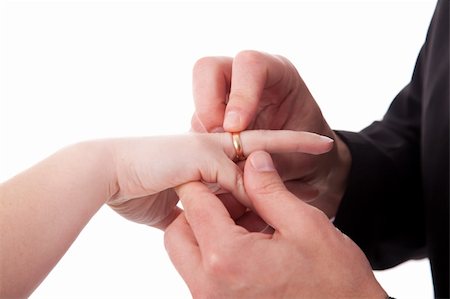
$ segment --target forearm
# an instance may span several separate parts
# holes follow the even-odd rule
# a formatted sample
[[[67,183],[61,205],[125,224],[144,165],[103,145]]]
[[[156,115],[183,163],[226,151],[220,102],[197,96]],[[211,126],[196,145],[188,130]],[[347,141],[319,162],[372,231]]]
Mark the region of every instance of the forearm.
[[[1,266],[0,297],[23,297],[29,294],[42,280],[62,256],[95,212],[106,202],[127,219],[164,228],[179,212],[176,206],[178,198],[174,192],[161,192],[190,181],[204,181],[218,184],[244,203],[248,199],[243,186],[241,171],[231,159],[235,155],[230,133],[216,134],[188,134],[177,136],[121,139],[82,143],[62,150],[44,161],[0,186],[1,252],[0,260]],[[310,133],[290,131],[250,131],[241,133],[246,155],[259,149],[274,153],[303,152],[317,155],[328,152],[333,144],[329,139]]]
[[[58,152],[35,166],[4,183],[0,187],[0,226],[1,231],[0,250],[1,273],[0,280],[0,297],[24,297],[29,295],[45,277],[67,250],[85,225],[102,205],[116,190],[112,155],[105,142],[87,142],[68,147]]]

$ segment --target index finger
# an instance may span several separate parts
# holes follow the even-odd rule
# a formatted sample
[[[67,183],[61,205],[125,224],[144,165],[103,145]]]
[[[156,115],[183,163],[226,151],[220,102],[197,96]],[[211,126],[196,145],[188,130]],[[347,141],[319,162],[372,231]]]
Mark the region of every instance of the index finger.
[[[177,187],[176,191],[182,203],[186,218],[191,228],[200,247],[206,249],[220,245],[219,238],[236,232],[236,229],[239,229],[223,204],[218,197],[213,194],[205,185],[200,182],[190,182]]]
[[[255,116],[262,97],[263,93],[266,88],[274,87],[279,88],[280,94],[280,98],[275,100],[281,101],[283,97],[283,93],[289,94],[289,83],[293,80],[284,80],[287,76],[287,67],[284,61],[280,57],[256,51],[243,51],[238,54],[233,61],[231,79],[231,85],[229,99],[226,109],[223,126],[225,131],[234,132],[239,132],[245,130]]]
[[[244,156],[248,156],[255,151],[262,150],[271,153],[291,153],[295,152],[309,154],[317,155],[325,153],[329,151],[333,148],[334,141],[329,137],[310,132],[286,130],[250,130],[246,131],[239,133]],[[223,149],[229,158],[233,158],[236,153],[229,133],[223,133],[216,136],[220,136]]]

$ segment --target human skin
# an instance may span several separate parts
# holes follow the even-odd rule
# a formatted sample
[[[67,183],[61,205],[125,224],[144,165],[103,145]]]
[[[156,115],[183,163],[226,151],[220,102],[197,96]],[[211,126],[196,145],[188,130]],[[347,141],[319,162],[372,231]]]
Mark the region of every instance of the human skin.
[[[295,198],[319,209],[329,218],[333,218],[336,214],[345,191],[351,163],[351,155],[347,146],[329,126],[305,83],[292,63],[284,57],[255,51],[242,51],[234,57],[205,57],[196,62],[193,72],[193,90],[196,110],[192,118],[193,131],[206,132],[239,132],[249,129],[293,130],[297,131],[306,130],[328,136],[335,140],[335,147],[326,154],[314,157],[298,153],[273,154],[273,163],[286,187],[292,193],[288,197],[277,182],[275,190],[268,186],[264,188],[253,185],[256,181],[249,173],[246,166],[244,183],[248,193],[256,188],[275,201],[283,201],[285,197]],[[279,209],[274,210],[296,229],[289,235],[275,230],[273,238],[285,237],[285,241],[272,246],[273,252],[267,254],[265,249],[255,248],[234,236],[230,236],[234,245],[228,245],[228,239],[214,241],[231,247],[231,251],[207,251],[201,257],[206,265],[203,269],[210,274],[194,281],[190,279],[191,273],[183,273],[183,262],[178,260],[175,253],[174,263],[193,293],[199,297],[232,297],[233,284],[238,281],[243,286],[240,297],[251,297],[324,298],[330,297],[383,298],[384,294],[373,276],[370,266],[360,249],[345,236],[345,241],[336,241],[337,236],[327,232],[336,230],[331,223],[316,219],[322,217],[310,216],[315,225],[311,230],[295,225],[305,214],[294,206],[291,210]],[[205,233],[197,225],[190,222],[186,208],[186,222],[181,215],[174,225],[173,232],[168,231],[168,250],[170,255],[172,235],[182,231],[186,235],[191,234],[190,240],[201,242],[198,235]],[[202,279],[214,286],[210,275],[217,275],[218,288],[225,292],[223,296],[201,291]],[[260,204],[255,213],[273,226],[271,219],[264,216],[274,204],[264,207]],[[250,267],[242,271],[253,273],[251,278],[238,274],[234,267],[240,263]],[[183,187],[180,192],[208,196],[198,190],[199,186]],[[210,266],[208,254],[221,256],[218,273],[215,265]],[[262,290],[250,287],[253,283],[266,284]],[[304,256],[314,251],[322,253],[305,260]],[[337,283],[330,282],[321,284],[328,279],[327,270]],[[358,274],[351,275],[352,270],[364,276],[363,281]],[[228,234],[223,231],[215,231],[215,235]],[[304,272],[304,264],[310,270],[309,274]],[[227,275],[231,271],[234,275],[231,281]],[[361,283],[361,293],[355,291]],[[332,251],[322,248],[331,245]],[[226,292],[227,283],[232,293]],[[242,257],[235,258],[241,250]],[[252,221],[246,221],[244,228]],[[245,237],[253,240],[251,234]],[[339,265],[337,269],[329,265]],[[237,230],[230,227],[222,229]],[[303,208],[309,211],[313,207]],[[321,265],[322,270],[314,266]]]
[[[192,129],[199,132],[214,132],[219,131],[238,132],[255,129],[308,131],[327,136],[335,140],[335,146],[328,154],[317,157],[294,153],[273,156],[275,165],[288,189],[300,198],[321,209],[331,218],[335,216],[346,187],[346,181],[351,163],[351,156],[346,145],[329,127],[312,95],[296,69],[289,60],[281,56],[254,51],[242,51],[234,57],[206,57],[198,60],[193,69],[193,91],[196,110],[192,119]]]
[[[255,210],[274,230],[273,234],[251,232],[235,223],[225,206],[213,193],[201,183],[192,182],[179,186],[177,190],[183,204],[184,212],[165,230],[165,245],[170,258],[190,289],[193,298],[387,298],[386,294],[374,277],[371,267],[364,254],[354,242],[334,227],[322,211],[304,202],[288,191],[276,171],[269,154],[260,150],[251,154],[245,163],[244,184],[251,203]]]
[[[23,298],[29,296],[41,282],[64,254],[83,228],[105,202],[127,219],[163,229],[179,215],[180,209],[176,206],[178,198],[172,188],[181,184],[192,181],[215,183],[232,193],[233,197],[250,205],[242,181],[242,171],[232,160],[235,154],[229,132],[214,134],[191,134],[172,136],[114,139],[83,142],[64,148],[36,165],[0,185],[0,298]],[[312,133],[285,131],[276,132],[251,131],[240,134],[245,154],[262,149],[272,152],[293,152],[302,151],[318,155],[328,151],[333,147],[333,140]]]

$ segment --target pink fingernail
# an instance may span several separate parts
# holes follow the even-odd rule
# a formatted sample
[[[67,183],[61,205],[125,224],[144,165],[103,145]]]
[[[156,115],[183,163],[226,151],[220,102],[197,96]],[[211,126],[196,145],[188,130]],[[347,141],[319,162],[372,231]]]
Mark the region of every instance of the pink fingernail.
[[[334,141],[333,139],[323,135],[320,135],[321,140],[324,142],[329,143],[334,142]]]
[[[216,127],[211,130],[210,129],[210,133],[223,133],[224,131],[223,127]]]
[[[251,157],[251,164],[255,170],[259,171],[260,172],[270,172],[275,171],[275,168],[272,160],[269,154],[265,152],[255,152]]]

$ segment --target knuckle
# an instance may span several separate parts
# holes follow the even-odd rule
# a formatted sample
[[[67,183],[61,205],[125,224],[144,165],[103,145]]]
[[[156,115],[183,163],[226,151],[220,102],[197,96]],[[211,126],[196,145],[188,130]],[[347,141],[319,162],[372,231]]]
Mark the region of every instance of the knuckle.
[[[231,159],[235,154],[236,153],[235,149],[233,145],[233,141],[231,133],[227,132],[223,132],[225,133],[221,133],[213,134],[213,137],[215,137],[214,142],[216,144],[220,147],[227,156],[227,157]],[[218,166],[221,167],[220,163]],[[239,171],[240,173],[240,168]]]
[[[251,50],[245,50],[238,53],[235,58],[236,62],[240,63],[251,64],[259,65],[262,63],[263,59],[263,54],[257,51]]]
[[[234,101],[232,104],[246,107],[245,106],[248,102],[252,102],[252,98],[248,90],[238,89],[236,88],[231,91],[229,96],[231,100],[232,99],[238,99],[238,102]],[[240,112],[242,113],[242,109]]]
[[[219,277],[221,280],[229,282],[235,280],[236,276],[239,276],[239,273],[242,273],[242,261],[239,254],[237,254],[239,249],[235,244],[227,246],[224,243],[222,247],[216,247],[204,255],[204,268],[206,274],[212,277]]]
[[[268,180],[269,181],[262,182],[257,186],[253,187],[254,189],[253,191],[258,194],[263,195],[269,195],[272,197],[276,197],[285,196],[289,194],[290,196],[290,194],[284,186],[284,185],[279,182],[271,180],[270,181]]]
[[[313,216],[313,217],[319,221],[326,221],[328,224],[329,220],[325,213],[321,210],[315,207],[311,206],[311,208],[310,210]]]
[[[229,132],[225,132],[221,133],[213,134],[213,141],[217,144],[221,146],[223,148],[229,147],[231,146],[233,141],[232,136],[233,135]]]
[[[230,264],[225,257],[225,255],[218,250],[216,250],[209,253],[205,256],[205,271],[209,274],[215,276],[224,276],[228,273],[230,266]]]
[[[310,205],[310,209],[308,209],[308,217],[311,221],[310,223],[312,226],[322,228],[330,225],[330,223],[329,219],[325,213],[321,210],[315,207],[311,206]]]
[[[203,72],[209,69],[215,65],[216,65],[216,58],[214,57],[203,57],[199,59],[198,59],[194,65],[193,70],[193,72],[194,74]]]

